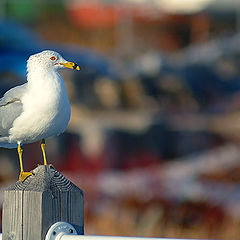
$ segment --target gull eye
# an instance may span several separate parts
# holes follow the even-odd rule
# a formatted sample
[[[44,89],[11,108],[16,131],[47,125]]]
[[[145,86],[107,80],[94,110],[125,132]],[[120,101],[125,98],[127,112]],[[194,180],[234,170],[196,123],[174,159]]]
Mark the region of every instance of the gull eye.
[[[52,60],[53,61],[57,60],[56,59],[56,57],[53,56],[49,58]]]

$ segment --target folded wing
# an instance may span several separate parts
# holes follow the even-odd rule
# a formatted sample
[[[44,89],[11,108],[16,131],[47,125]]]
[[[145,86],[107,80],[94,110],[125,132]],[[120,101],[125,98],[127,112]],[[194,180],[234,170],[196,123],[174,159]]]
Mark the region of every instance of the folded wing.
[[[5,137],[9,136],[9,129],[11,129],[13,125],[14,120],[19,116],[20,116],[23,111],[23,105],[21,101],[21,98],[27,90],[27,84],[23,84],[25,85],[18,86],[7,91],[4,95],[0,100],[0,135],[1,137]]]

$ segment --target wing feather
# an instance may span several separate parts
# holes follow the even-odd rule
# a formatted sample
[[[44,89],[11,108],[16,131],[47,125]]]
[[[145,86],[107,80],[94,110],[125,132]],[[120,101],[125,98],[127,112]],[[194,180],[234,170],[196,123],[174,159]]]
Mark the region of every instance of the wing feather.
[[[17,86],[7,91],[4,95],[0,100],[0,107],[3,106],[8,105],[6,104],[12,103],[18,101],[20,101],[21,98],[27,90],[27,83],[24,84],[19,86]]]
[[[0,100],[0,135],[1,137],[8,136],[9,134],[9,129],[11,129],[13,125],[14,120],[23,112],[23,105],[21,101],[21,98],[26,91],[27,89],[27,84],[23,84],[25,85],[18,86],[13,88],[6,92],[2,98]]]

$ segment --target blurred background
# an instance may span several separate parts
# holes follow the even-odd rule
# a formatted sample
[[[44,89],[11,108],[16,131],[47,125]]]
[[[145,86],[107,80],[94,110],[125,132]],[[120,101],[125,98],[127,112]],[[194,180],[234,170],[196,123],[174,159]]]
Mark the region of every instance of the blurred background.
[[[72,108],[71,120],[66,132],[58,137],[51,138],[46,141],[48,161],[85,192],[85,234],[188,238],[240,239],[239,229],[240,225],[240,72],[240,0],[43,0],[0,0],[0,93],[1,97],[9,88],[26,82],[26,61],[30,55],[48,49],[58,51],[65,59],[78,63],[81,68],[79,72],[68,70],[61,71],[65,81]],[[19,167],[16,150],[0,149],[0,202],[2,206],[4,188],[18,179]],[[39,143],[24,145],[24,168],[30,171],[43,161]]]

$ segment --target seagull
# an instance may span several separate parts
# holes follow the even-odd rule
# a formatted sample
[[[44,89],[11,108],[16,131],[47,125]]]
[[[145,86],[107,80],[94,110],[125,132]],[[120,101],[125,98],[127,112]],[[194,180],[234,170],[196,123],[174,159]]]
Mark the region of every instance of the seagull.
[[[44,165],[47,165],[47,162],[45,150],[45,139],[55,135],[58,135],[64,132],[70,119],[71,111],[69,100],[63,79],[59,73],[58,70],[62,68],[68,68],[78,70],[80,70],[79,66],[72,62],[67,61],[57,52],[49,50],[46,50],[30,56],[27,62],[27,82],[24,84],[13,88],[6,92],[0,100],[0,147],[7,148],[17,148],[20,166],[20,172],[19,179],[22,183],[27,177],[32,176],[32,172],[24,172],[23,166],[22,155],[23,152],[22,145],[39,141],[41,141],[41,146]]]

